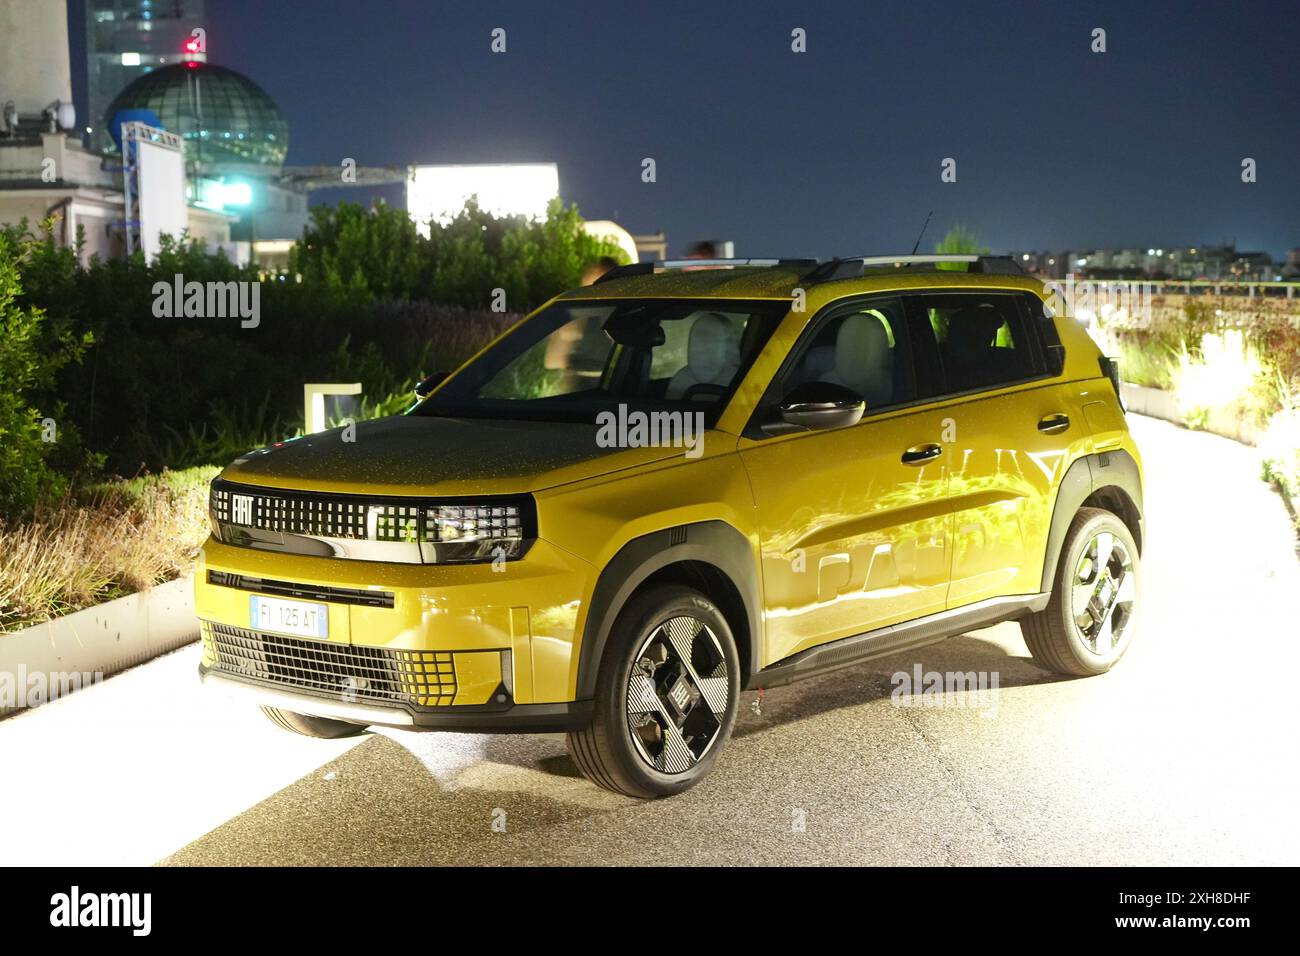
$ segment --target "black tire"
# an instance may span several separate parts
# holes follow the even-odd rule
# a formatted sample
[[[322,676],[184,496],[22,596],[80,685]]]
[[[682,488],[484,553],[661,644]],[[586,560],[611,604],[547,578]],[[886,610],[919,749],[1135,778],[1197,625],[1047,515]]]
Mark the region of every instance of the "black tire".
[[[1022,634],[1034,661],[1040,666],[1055,673],[1072,676],[1093,676],[1109,671],[1126,652],[1133,639],[1140,601],[1140,571],[1137,547],[1128,528],[1115,514],[1101,509],[1081,508],[1072,521],[1066,535],[1052,583],[1052,597],[1046,609],[1021,619]],[[1116,599],[1111,617],[1111,630],[1104,639],[1091,642],[1086,629],[1078,623],[1074,605],[1076,584],[1086,589],[1077,576],[1080,568],[1095,566],[1092,556],[1084,559],[1097,536],[1106,532],[1114,536],[1111,561],[1127,560],[1131,570],[1121,576],[1131,590],[1129,603]],[[1114,627],[1121,629],[1117,640],[1114,636]],[[1098,622],[1089,616],[1090,628]],[[1124,619],[1117,621],[1122,609]]]
[[[710,772],[735,723],[740,689],[739,658],[730,627],[719,609],[701,593],[682,585],[655,586],[633,597],[618,616],[599,665],[593,721],[587,728],[567,734],[568,750],[582,773],[597,786],[628,796],[650,799],[677,794],[695,785]],[[645,688],[668,687],[655,698],[656,713],[635,711],[628,718],[634,668]],[[702,624],[688,640],[695,649],[688,674],[676,649],[678,638],[695,625],[691,621]],[[696,695],[680,722],[669,715],[682,712],[667,690]],[[682,747],[689,747],[694,762],[680,770]],[[637,740],[631,727],[634,719],[640,723]],[[655,747],[655,734],[659,742],[658,756],[652,755]],[[665,627],[672,621],[675,633]],[[725,695],[720,679],[725,676]]]
[[[323,739],[339,739],[358,735],[366,731],[366,726],[348,722],[298,713],[262,705],[261,710],[271,721],[281,728],[304,736]]]

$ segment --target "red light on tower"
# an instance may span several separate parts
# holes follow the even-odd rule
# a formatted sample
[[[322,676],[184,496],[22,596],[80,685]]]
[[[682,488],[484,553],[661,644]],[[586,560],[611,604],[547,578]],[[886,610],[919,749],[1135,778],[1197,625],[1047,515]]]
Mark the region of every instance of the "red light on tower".
[[[191,38],[185,42],[184,47],[185,51],[189,53],[196,53],[200,52],[200,41],[196,38]]]

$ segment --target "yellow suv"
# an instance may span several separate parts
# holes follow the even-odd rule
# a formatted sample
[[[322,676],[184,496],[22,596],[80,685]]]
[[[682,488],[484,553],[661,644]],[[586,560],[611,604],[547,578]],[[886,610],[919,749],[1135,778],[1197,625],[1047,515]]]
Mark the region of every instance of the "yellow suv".
[[[545,304],[453,373],[429,378],[408,413],[280,443],[234,460],[211,485],[212,532],[195,575],[204,682],[256,700],[276,723],[308,736],[341,737],[374,725],[415,730],[566,732],[574,761],[596,785],[641,798],[680,793],[710,771],[733,727],[741,689],[771,687],[1011,619],[1019,621],[1034,661],[1056,673],[1090,676],[1110,669],[1133,638],[1143,531],[1141,466],[1119,401],[1117,372],[1077,322],[1055,314],[1045,288],[1002,257],[910,256],[829,260],[705,260],[627,265]]]

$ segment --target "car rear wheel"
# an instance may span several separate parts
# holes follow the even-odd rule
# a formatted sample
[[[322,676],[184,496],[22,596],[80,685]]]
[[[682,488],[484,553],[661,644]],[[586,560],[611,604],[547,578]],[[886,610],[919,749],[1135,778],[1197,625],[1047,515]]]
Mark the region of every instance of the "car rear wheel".
[[[1116,515],[1102,509],[1082,508],[1075,517],[1066,535],[1053,584],[1052,596],[1047,608],[1020,621],[1023,635],[1035,663],[1051,671],[1072,676],[1090,676],[1106,672],[1125,654],[1133,638],[1140,593],[1138,551],[1130,531]]]
[[[575,763],[589,780],[608,790],[644,799],[673,795],[688,789],[709,773],[734,725],[740,688],[739,658],[729,625],[717,607],[700,593],[680,585],[657,586],[633,598],[619,615],[602,658],[597,683],[593,722],[585,729],[568,733],[568,746]]]
[[[359,735],[367,730],[366,726],[353,723],[298,713],[262,705],[261,710],[272,722],[283,729],[305,736],[324,739],[336,739]]]

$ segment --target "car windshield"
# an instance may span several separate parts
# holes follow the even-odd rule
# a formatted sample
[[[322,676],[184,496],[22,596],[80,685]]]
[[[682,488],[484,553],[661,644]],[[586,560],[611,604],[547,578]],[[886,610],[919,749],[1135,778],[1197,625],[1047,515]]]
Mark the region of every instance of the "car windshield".
[[[664,299],[559,301],[515,328],[412,411],[416,415],[593,422],[598,412],[625,407],[644,411],[683,410],[704,412],[706,426],[714,425],[734,391],[789,306],[784,302]]]

